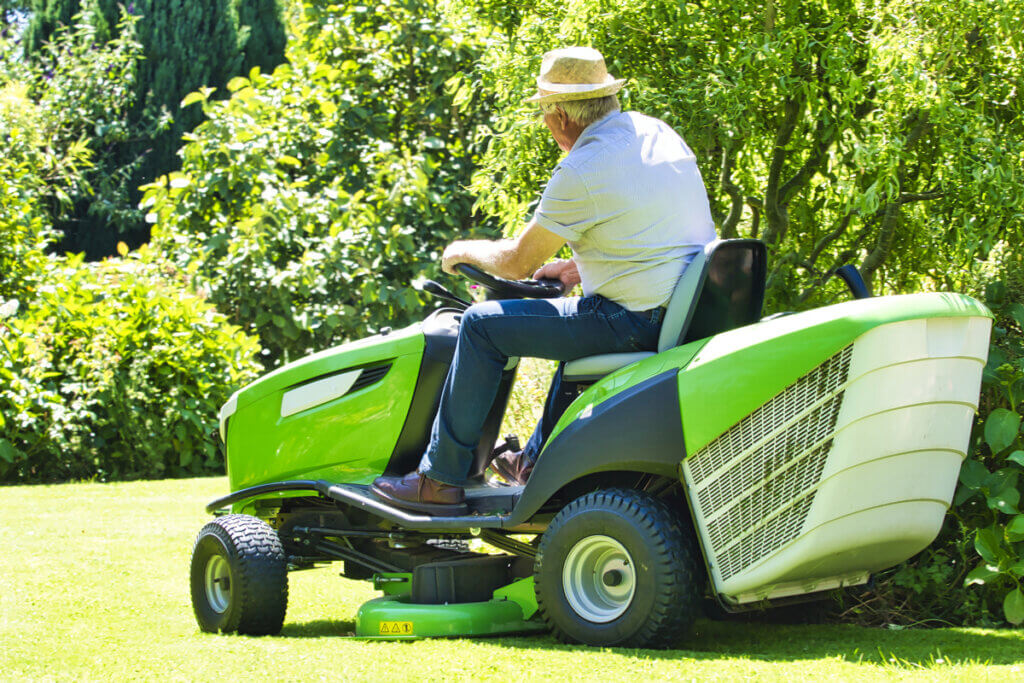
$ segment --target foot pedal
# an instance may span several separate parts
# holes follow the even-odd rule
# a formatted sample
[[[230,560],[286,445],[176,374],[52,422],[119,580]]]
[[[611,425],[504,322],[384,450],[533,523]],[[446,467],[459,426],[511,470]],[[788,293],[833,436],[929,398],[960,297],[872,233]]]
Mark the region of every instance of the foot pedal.
[[[496,457],[507,451],[515,452],[522,449],[518,436],[514,434],[509,434],[504,437],[505,441],[500,444],[496,445],[491,454],[491,460]]]

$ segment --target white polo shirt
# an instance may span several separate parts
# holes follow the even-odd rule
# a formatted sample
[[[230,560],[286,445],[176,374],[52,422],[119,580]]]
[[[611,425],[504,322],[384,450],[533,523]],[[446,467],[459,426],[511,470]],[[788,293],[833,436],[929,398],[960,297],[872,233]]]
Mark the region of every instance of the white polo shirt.
[[[662,121],[634,112],[613,112],[588,126],[552,174],[534,215],[538,225],[566,239],[580,271],[584,295],[601,295],[631,310],[644,311],[667,303],[682,272],[699,250],[716,238],[707,195],[693,152],[679,135]]]

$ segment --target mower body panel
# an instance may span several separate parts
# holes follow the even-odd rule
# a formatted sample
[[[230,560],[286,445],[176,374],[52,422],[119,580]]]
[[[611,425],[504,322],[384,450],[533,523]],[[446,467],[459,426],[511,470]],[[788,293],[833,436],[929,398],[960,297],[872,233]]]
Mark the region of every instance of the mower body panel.
[[[227,404],[228,410],[222,412],[222,432],[225,436],[229,480],[232,491],[272,482],[293,479],[322,479],[366,484],[383,471],[393,451],[410,406],[424,348],[424,335],[418,325],[331,348],[279,368],[240,390]]]

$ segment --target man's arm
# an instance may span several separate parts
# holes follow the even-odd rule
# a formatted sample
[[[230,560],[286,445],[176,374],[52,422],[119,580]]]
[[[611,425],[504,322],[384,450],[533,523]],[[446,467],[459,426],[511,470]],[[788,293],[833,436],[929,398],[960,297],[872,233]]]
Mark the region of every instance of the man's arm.
[[[541,227],[532,219],[521,234],[515,239],[494,241],[486,240],[462,240],[454,242],[446,248],[442,261],[443,271],[454,274],[454,265],[465,263],[475,266],[495,276],[513,280],[527,278],[546,261],[558,252],[565,242],[564,238]]]

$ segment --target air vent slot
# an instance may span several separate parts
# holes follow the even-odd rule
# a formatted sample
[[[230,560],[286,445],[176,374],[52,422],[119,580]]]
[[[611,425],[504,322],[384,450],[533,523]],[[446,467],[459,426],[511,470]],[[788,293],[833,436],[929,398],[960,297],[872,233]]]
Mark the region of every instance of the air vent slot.
[[[386,364],[372,367],[364,368],[358,378],[347,393],[352,393],[358,391],[382,380],[392,366],[391,362]]]

